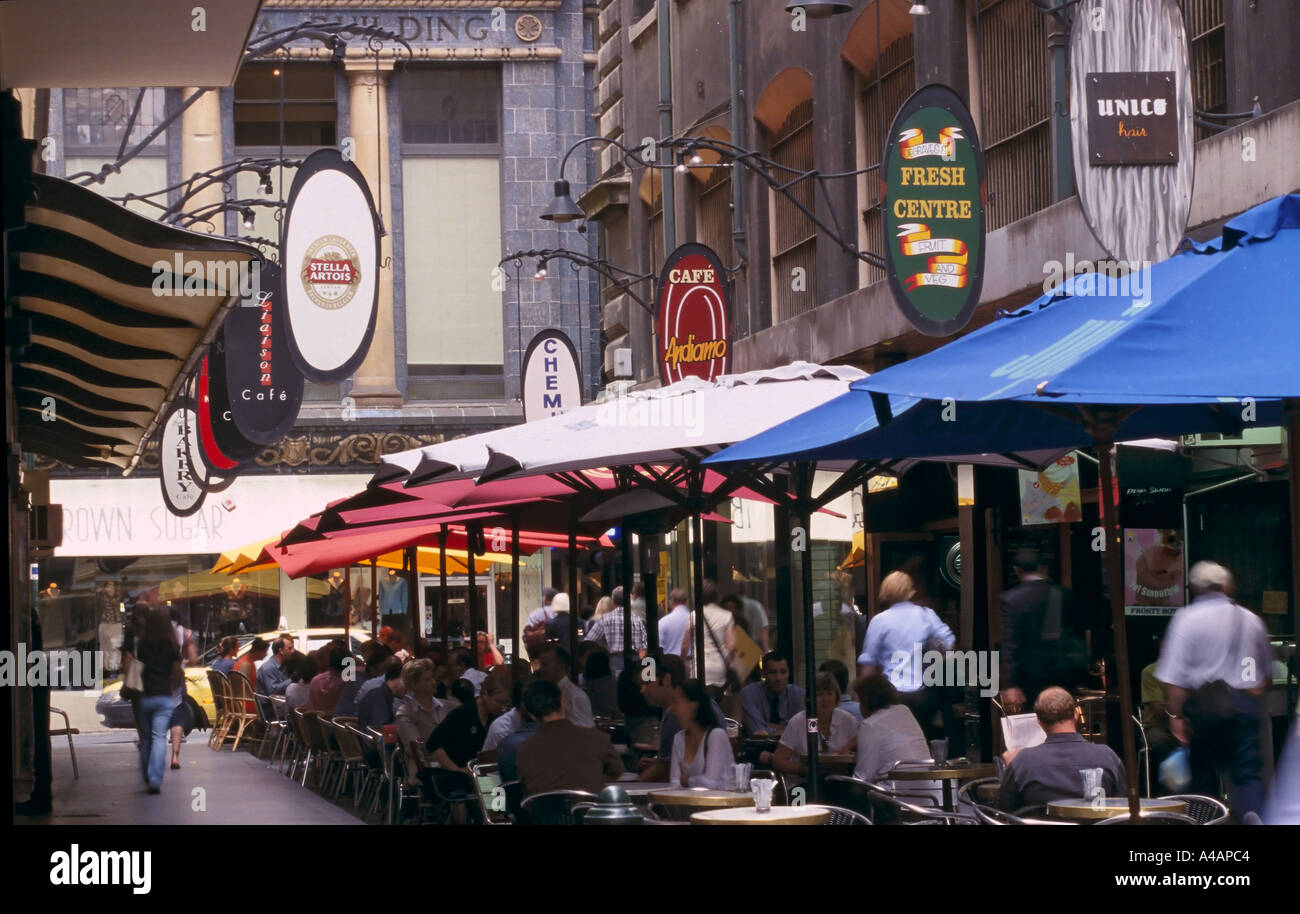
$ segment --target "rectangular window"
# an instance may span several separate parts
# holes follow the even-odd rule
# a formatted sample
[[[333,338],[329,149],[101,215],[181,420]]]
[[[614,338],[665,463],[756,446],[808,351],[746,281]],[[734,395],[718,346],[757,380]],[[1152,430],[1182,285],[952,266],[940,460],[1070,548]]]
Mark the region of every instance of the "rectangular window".
[[[479,147],[478,151],[494,153],[499,152],[501,141],[501,72],[495,67],[466,68],[432,67],[411,69],[401,73],[402,113],[402,141],[404,153],[418,153],[420,147]]]
[[[104,165],[115,161],[124,139],[127,152],[141,142],[166,119],[165,91],[160,88],[137,89],[131,88],[63,89],[64,112],[65,174],[71,177],[83,172],[98,173]],[[148,146],[103,182],[88,185],[93,190],[108,197],[120,197],[129,193],[149,194],[167,187],[167,133],[165,129],[151,140]],[[127,207],[150,218],[157,218],[161,210],[146,203],[133,201]],[[130,118],[138,100],[140,104],[133,123]],[[161,195],[153,199],[165,206],[168,202]]]
[[[1193,82],[1193,98],[1197,108],[1208,112],[1223,113],[1227,110],[1227,100],[1223,0],[1191,0],[1183,6],[1190,39],[1190,64]],[[1216,133],[1214,129],[1197,125],[1195,137],[1198,141]],[[1236,121],[1213,122],[1231,124]]]
[[[234,138],[236,147],[278,147],[281,143],[280,123],[283,109],[284,128],[283,143],[286,147],[316,148],[335,145],[337,141],[337,109],[334,66],[327,63],[303,63],[291,62],[252,63],[242,66],[234,87]]]

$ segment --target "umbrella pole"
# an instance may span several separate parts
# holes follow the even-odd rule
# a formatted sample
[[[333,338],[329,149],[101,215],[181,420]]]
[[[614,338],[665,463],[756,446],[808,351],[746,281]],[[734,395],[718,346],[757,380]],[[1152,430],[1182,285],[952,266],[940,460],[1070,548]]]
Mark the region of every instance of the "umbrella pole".
[[[480,665],[477,647],[478,619],[478,602],[476,564],[477,536],[471,528],[467,526],[467,579],[468,583],[467,594],[467,635],[470,651],[473,657],[473,668],[477,669]]]
[[[819,784],[818,734],[810,726],[817,720],[816,703],[816,690],[814,622],[812,611],[813,583],[811,557],[811,520],[810,505],[812,481],[811,466],[807,463],[796,464],[796,474],[799,505],[798,521],[805,532],[804,549],[800,556],[801,596],[804,636],[805,702],[809,800],[814,803],[818,802]]]
[[[514,509],[511,513],[512,527],[511,552],[511,636],[512,660],[517,659],[521,656],[520,609],[521,586],[520,575],[520,552],[518,511]]]
[[[648,652],[653,653],[660,648],[658,637],[659,607],[658,594],[658,544],[655,539],[661,536],[658,532],[642,534],[640,538],[641,557],[643,562],[642,571],[642,581],[645,593],[645,615]]]
[[[1121,532],[1118,523],[1118,511],[1111,460],[1113,445],[1113,427],[1090,428],[1099,456],[1102,519],[1106,537],[1105,560],[1111,600],[1112,622],[1114,628],[1116,661],[1115,679],[1119,684],[1121,725],[1130,817],[1137,822],[1140,808],[1138,788],[1136,750],[1132,721],[1132,694],[1129,665],[1124,597]]]
[[[371,635],[372,639],[377,639],[379,623],[379,613],[377,583],[377,558],[372,557],[371,592]]]
[[[448,621],[448,613],[447,560],[447,528],[445,524],[440,526],[439,534],[440,562],[439,577],[440,581],[438,606],[443,656],[449,661]]]
[[[703,558],[702,521],[698,511],[691,516],[692,544],[692,563],[694,567],[693,583],[695,610],[695,636],[696,676],[702,686],[706,685],[705,668],[705,622],[703,600]]]
[[[625,517],[621,526],[621,582],[623,593],[623,605],[621,609],[623,616],[623,665],[624,669],[635,663],[635,656],[632,635],[633,628],[631,603],[633,582],[632,551],[631,534]]]
[[[1292,632],[1300,632],[1300,480],[1297,473],[1297,467],[1300,462],[1300,400],[1289,399],[1285,401],[1288,426],[1287,431],[1291,554],[1292,558]]]
[[[416,547],[408,547],[404,552],[404,566],[407,577],[407,611],[412,628],[411,653],[412,657],[418,656],[418,643],[422,635],[420,630],[418,582],[418,552]]]
[[[577,520],[576,507],[571,500],[569,514],[569,524],[567,557],[568,561],[568,586],[570,601],[569,636],[568,650],[572,662],[575,657],[578,641],[577,632],[578,619],[581,607],[578,591],[577,538]],[[576,683],[579,673],[574,662],[570,672],[571,679]]]
[[[345,567],[344,606],[344,644],[347,645],[350,652],[350,617],[352,609],[351,565]]]

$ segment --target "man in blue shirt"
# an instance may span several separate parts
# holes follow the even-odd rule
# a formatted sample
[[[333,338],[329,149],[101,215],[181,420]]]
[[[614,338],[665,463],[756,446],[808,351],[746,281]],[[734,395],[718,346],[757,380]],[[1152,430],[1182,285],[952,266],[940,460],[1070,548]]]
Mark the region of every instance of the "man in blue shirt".
[[[276,639],[272,644],[273,655],[262,664],[257,673],[257,685],[260,692],[266,695],[283,695],[291,680],[290,676],[285,672],[285,666],[288,659],[295,651],[293,636],[285,635]]]
[[[743,724],[750,738],[762,739],[766,738],[779,739],[791,717],[805,708],[805,694],[802,688],[789,684],[790,674],[790,660],[778,651],[771,651],[762,658],[761,666],[763,678],[762,683],[752,683],[742,689]]]

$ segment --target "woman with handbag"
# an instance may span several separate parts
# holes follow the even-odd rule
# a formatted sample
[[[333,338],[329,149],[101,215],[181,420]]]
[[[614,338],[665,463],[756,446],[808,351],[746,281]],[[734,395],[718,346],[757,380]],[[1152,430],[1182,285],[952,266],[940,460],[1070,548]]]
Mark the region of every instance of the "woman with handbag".
[[[134,654],[124,687],[139,688],[139,696],[136,702],[137,721],[140,728],[140,763],[142,775],[151,794],[160,793],[167,757],[169,727],[176,705],[175,692],[183,683],[180,653],[167,609],[163,607],[152,607],[146,616],[143,633],[136,639]]]

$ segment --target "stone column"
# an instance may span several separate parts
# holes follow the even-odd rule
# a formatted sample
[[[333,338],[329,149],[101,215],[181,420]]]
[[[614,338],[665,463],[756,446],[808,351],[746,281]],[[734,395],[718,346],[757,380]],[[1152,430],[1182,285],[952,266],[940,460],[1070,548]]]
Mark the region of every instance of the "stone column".
[[[182,178],[188,180],[192,175],[218,167],[223,163],[220,96],[219,89],[209,89],[182,114],[182,136],[181,169]],[[183,209],[190,211],[221,203],[224,198],[222,184],[217,182],[211,184],[186,202]],[[211,224],[195,223],[193,230],[225,235],[225,213],[220,213],[211,217]],[[199,89],[187,88],[182,90],[182,102],[189,100]]]
[[[393,284],[392,203],[391,199],[393,184],[389,161],[387,97],[387,83],[393,68],[393,60],[380,60],[377,71],[375,60],[346,61],[344,66],[349,86],[349,132],[354,141],[354,162],[365,177],[388,234],[381,239],[379,258],[382,265],[386,260],[390,266],[379,271],[378,308],[375,332],[368,355],[356,372],[351,396],[360,408],[401,408],[402,398],[396,383]],[[382,201],[379,191],[382,185]]]

